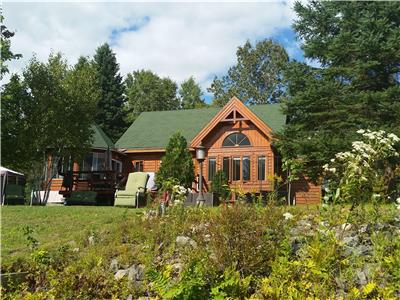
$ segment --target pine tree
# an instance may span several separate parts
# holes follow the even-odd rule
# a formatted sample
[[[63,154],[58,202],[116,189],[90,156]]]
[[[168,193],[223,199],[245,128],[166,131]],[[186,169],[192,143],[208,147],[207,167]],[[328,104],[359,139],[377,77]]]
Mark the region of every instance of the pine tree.
[[[187,147],[187,142],[185,138],[179,133],[175,133],[170,139],[166,149],[165,155],[162,159],[161,165],[159,170],[156,176],[157,183],[161,184],[166,180],[177,179],[180,185],[187,187],[191,187],[192,181],[193,183],[195,177],[194,172],[194,167],[192,157]]]
[[[349,149],[358,129],[384,130],[398,134],[400,133],[400,88],[399,84],[400,64],[400,3],[392,2],[320,2],[314,1],[307,4],[296,3],[295,7],[298,17],[294,27],[301,41],[306,57],[318,61],[321,65],[320,69],[296,62],[291,63],[285,74],[289,84],[287,89],[289,96],[285,104],[285,110],[289,119],[289,123],[280,139],[278,145],[283,155],[289,158],[301,158],[305,165],[304,171],[316,181],[322,174],[322,166],[332,158],[335,153]]]
[[[98,112],[95,119],[97,123],[107,134],[113,141],[117,140],[127,128],[127,125],[125,120],[126,114],[125,108],[124,87],[115,55],[109,45],[106,43],[97,48],[94,58],[99,78],[102,94],[101,98],[98,104]]]
[[[1,37],[1,49],[0,70],[0,79],[2,79],[4,74],[8,73],[9,72],[8,67],[3,63],[14,59],[19,59],[23,56],[20,54],[14,54],[11,50],[11,40],[10,42],[11,37],[13,37],[15,33],[8,30],[6,26],[5,26],[3,22],[4,18],[1,11],[0,12],[0,19],[1,27],[0,25]]]
[[[208,106],[207,105],[202,98],[201,99],[203,93],[202,93],[201,89],[194,79],[192,75],[190,78],[182,83],[180,88],[178,92],[180,97],[181,107],[182,109],[186,109],[201,108]]]

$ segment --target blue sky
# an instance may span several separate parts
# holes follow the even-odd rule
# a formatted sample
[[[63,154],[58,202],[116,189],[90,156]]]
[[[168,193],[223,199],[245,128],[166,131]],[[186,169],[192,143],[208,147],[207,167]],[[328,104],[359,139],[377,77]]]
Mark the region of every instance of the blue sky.
[[[53,2],[33,3],[19,3],[3,2],[5,25],[16,33],[12,40],[12,48],[14,52],[23,54],[23,59],[11,63],[9,67],[12,72],[21,72],[34,53],[41,60],[46,60],[50,53],[61,51],[71,64],[75,63],[80,55],[92,56],[98,46],[105,42],[109,42],[117,56],[122,76],[139,69],[149,69],[164,77],[169,77],[179,84],[192,75],[205,91],[214,77],[224,75],[230,66],[236,63],[236,48],[249,39],[252,43],[267,38],[271,38],[281,43],[286,49],[292,59],[303,60],[303,56],[291,26],[295,17],[291,2],[272,1],[268,2],[234,3],[99,3],[92,2],[78,3]]]

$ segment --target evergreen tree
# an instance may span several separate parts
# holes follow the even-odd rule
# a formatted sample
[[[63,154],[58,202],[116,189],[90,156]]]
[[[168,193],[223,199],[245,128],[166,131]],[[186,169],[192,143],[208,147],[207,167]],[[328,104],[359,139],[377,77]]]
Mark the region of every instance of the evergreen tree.
[[[285,93],[285,83],[283,79],[283,71],[288,61],[288,56],[284,48],[280,45],[269,39],[258,42],[254,46],[248,41],[242,46],[238,47],[237,54],[237,64],[228,70],[228,74],[219,79],[216,76],[208,91],[214,94],[213,106],[224,106],[234,95],[249,104],[255,104],[274,103],[279,102],[282,97]]]
[[[202,98],[201,99],[203,93],[202,93],[201,89],[194,79],[192,75],[190,78],[182,83],[180,88],[178,92],[180,97],[181,107],[182,109],[186,109],[201,108],[208,106],[207,105]]]
[[[156,74],[148,70],[140,70],[128,74],[125,81],[126,89],[126,93],[128,100],[127,107],[128,105],[128,121],[133,122],[140,113],[146,111],[151,111],[174,110],[179,109],[179,101],[176,96],[177,86],[175,82],[168,78],[161,78]]]
[[[349,149],[352,141],[356,140],[356,130],[361,129],[381,129],[398,134],[400,133],[400,89],[399,84],[400,62],[400,3],[392,2],[320,2],[314,1],[307,4],[296,3],[295,7],[298,17],[294,27],[300,38],[306,57],[320,62],[321,68],[315,68],[296,62],[291,63],[285,74],[288,81],[288,99],[285,104],[285,110],[289,118],[289,123],[280,139],[278,145],[283,155],[288,158],[299,158],[303,161],[307,175],[316,180],[322,175],[322,166],[332,158],[335,153]]]
[[[115,55],[109,45],[106,43],[97,48],[95,56],[94,57],[102,93],[101,99],[98,103],[98,112],[95,119],[97,123],[107,134],[114,141],[118,139],[123,133],[127,127],[125,120],[126,113],[125,108],[124,87]]]
[[[165,155],[162,159],[160,168],[156,176],[157,183],[162,185],[163,181],[167,180],[171,180],[173,178],[178,180],[179,184],[186,187],[190,187],[195,178],[194,171],[194,167],[192,157],[187,147],[187,142],[185,138],[179,133],[175,133],[170,139],[166,149]]]

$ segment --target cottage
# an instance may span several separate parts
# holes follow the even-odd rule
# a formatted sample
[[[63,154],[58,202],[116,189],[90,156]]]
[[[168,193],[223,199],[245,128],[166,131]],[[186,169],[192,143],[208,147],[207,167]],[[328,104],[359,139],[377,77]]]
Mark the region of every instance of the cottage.
[[[231,187],[239,187],[246,192],[267,192],[273,190],[273,175],[281,172],[279,155],[272,145],[273,133],[282,129],[286,121],[286,116],[282,114],[279,104],[271,104],[251,106],[246,106],[238,99],[234,97],[222,108],[213,108],[167,111],[143,112],[128,129],[116,143],[116,147],[120,153],[124,154],[123,172],[127,173],[136,171],[155,172],[159,169],[162,156],[165,154],[165,148],[171,135],[178,131],[187,139],[194,161],[196,174],[199,174],[199,165],[195,158],[195,148],[202,144],[206,149],[206,157],[202,171],[205,182],[205,188],[208,189],[217,170],[223,170],[228,178]],[[301,204],[310,204],[321,203],[321,188],[302,178],[293,184],[291,197],[292,203]]]

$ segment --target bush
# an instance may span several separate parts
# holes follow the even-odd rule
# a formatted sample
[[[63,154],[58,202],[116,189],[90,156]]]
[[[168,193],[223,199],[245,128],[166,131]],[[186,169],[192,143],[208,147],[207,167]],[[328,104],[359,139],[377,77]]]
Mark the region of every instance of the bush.
[[[166,148],[166,154],[162,159],[160,168],[156,176],[156,183],[162,186],[164,182],[169,180],[172,178],[177,180],[177,184],[182,185],[190,188],[195,178],[194,171],[194,167],[193,163],[192,156],[187,148],[187,142],[185,138],[179,133],[175,133],[170,139],[168,144]]]
[[[211,186],[211,190],[212,192],[217,194],[222,200],[227,200],[230,196],[230,189],[228,183],[228,181],[225,175],[225,171],[219,170],[215,173]]]

